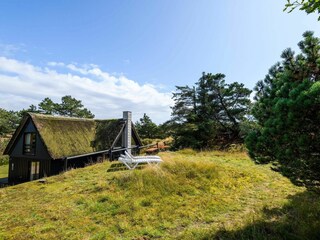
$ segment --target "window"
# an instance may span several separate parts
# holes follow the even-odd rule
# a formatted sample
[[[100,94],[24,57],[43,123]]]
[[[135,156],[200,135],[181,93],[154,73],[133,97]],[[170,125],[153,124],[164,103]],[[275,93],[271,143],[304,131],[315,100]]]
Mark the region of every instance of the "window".
[[[36,133],[25,133],[24,136],[24,142],[23,149],[23,153],[27,155],[35,155],[36,143]]]
[[[30,170],[30,181],[34,180],[39,179],[39,178],[40,162],[36,161],[32,161],[31,163]]]

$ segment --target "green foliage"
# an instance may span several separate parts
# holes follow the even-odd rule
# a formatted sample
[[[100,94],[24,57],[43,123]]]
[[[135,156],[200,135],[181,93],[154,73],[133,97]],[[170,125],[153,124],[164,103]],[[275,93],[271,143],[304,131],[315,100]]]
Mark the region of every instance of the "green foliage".
[[[85,118],[94,118],[94,116],[86,107],[85,109],[81,102],[82,101],[71,97],[70,95],[67,95],[61,98],[61,104],[57,105],[57,106],[56,110],[59,115],[64,116],[76,117]]]
[[[95,123],[96,127],[95,128],[95,138],[93,144],[95,151],[110,149],[117,136],[120,132],[124,124],[121,120],[115,119],[112,119],[108,120],[96,120]],[[117,145],[115,147],[120,146],[123,144],[121,143],[115,143],[120,145]]]
[[[0,152],[0,166],[7,165],[9,162],[9,156],[5,155],[2,155],[2,152],[4,151]]]
[[[241,122],[245,120],[250,104],[249,98],[251,91],[242,84],[236,82],[229,84],[225,83],[225,75],[219,74],[203,73],[202,77],[198,81],[195,86],[191,87],[187,86],[177,86],[177,91],[172,95],[176,105],[172,108],[173,123],[172,125],[175,130],[173,134],[174,138],[174,145],[176,148],[187,147],[202,149],[211,148],[215,146],[224,146],[232,143],[241,141],[242,137],[240,133],[241,131]]]
[[[291,49],[286,49],[281,56],[283,61],[273,66],[264,80],[257,83],[255,90],[257,91],[255,97],[256,101],[252,113],[257,120],[259,127],[250,133],[246,140],[250,155],[259,163],[277,162],[277,169],[298,183],[306,183],[310,184],[320,180],[320,167],[319,163],[320,153],[320,82],[320,42],[319,38],[314,37],[312,32],[305,32],[303,41],[298,44],[301,50],[301,54],[295,55]]]
[[[155,138],[150,139],[152,138],[145,138],[141,140],[143,145],[149,145],[153,144],[156,145],[157,143],[165,141],[165,139]]]
[[[150,117],[145,113],[144,113],[143,117],[138,121],[135,123],[135,127],[139,135],[142,139],[147,138],[152,139],[159,138],[159,129],[157,125],[153,122],[152,121]]]
[[[7,134],[12,134],[17,126],[18,122],[19,124],[20,119],[17,113],[13,111],[8,111],[4,109],[0,108],[0,137]]]
[[[56,113],[59,108],[59,104],[54,103],[51,99],[47,97],[38,104],[39,109],[41,113],[53,115],[55,113]]]
[[[84,107],[81,101],[74,98],[69,95],[67,95],[61,98],[61,104],[55,103],[49,98],[45,98],[38,106],[39,108],[38,112],[45,114],[51,114],[49,115],[55,114],[63,116],[75,117],[84,118],[94,118],[94,115],[88,109]]]
[[[172,137],[174,133],[175,129],[175,125],[174,121],[170,120],[167,121],[163,123],[158,125],[158,134],[159,138],[163,139]]]
[[[74,117],[83,118],[94,118],[94,116],[88,109],[84,108],[80,100],[75,99],[70,96],[63,96],[61,104],[55,103],[49,98],[46,98],[38,104],[38,108],[34,104],[30,105],[28,109],[24,109],[20,111],[14,112],[16,111],[8,111],[4,109],[0,108],[0,136],[7,134],[12,134],[18,125],[21,120],[21,118],[25,116],[27,112],[35,113],[39,113],[51,115],[57,115]]]
[[[0,138],[0,166],[7,165],[9,162],[9,156],[5,155],[2,155],[2,154],[4,151],[9,141],[9,139],[4,138]]]
[[[81,100],[78,100],[69,95],[65,96],[61,98],[61,103],[56,103],[54,102],[49,98],[48,97],[42,100],[38,105],[38,107],[34,105],[30,105],[28,109],[24,109],[19,112],[19,116],[22,117],[28,112],[45,114],[50,115],[56,115],[72,117],[83,118],[94,118],[94,114],[91,113],[91,111],[84,107]]]
[[[27,109],[23,109],[17,112],[17,113],[19,117],[19,121],[29,113],[39,113],[42,111],[38,110],[37,106],[36,106],[32,104],[33,105],[30,105]]]
[[[320,14],[320,1],[318,0],[287,0],[287,4],[285,6],[284,11],[292,12],[294,9],[299,8],[299,10],[305,11],[308,14],[318,12],[316,13]],[[319,21],[320,19],[320,15],[318,19]]]
[[[93,114],[86,108],[82,105],[81,101],[71,97],[68,95],[61,98],[61,104],[55,103],[48,97],[41,101],[38,105],[38,107],[32,104],[27,109],[23,109],[17,112],[13,111],[8,111],[4,109],[0,108],[0,136],[7,134],[12,134],[15,130],[21,120],[28,112],[33,113],[40,113],[50,115],[56,115],[73,117],[84,118],[94,118],[94,114]]]

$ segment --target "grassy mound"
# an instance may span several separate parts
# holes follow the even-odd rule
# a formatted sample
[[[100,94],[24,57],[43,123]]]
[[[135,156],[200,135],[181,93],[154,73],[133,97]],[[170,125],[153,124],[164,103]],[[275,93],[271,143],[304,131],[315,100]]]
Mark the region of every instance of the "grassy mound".
[[[293,186],[287,179],[272,171],[266,166],[258,166],[253,164],[244,153],[201,152],[197,153],[189,150],[176,153],[161,153],[164,163],[160,166],[148,166],[141,170],[114,172],[106,172],[112,163],[107,162],[80,169],[72,170],[61,175],[46,179],[48,183],[31,182],[0,190],[0,238],[7,239],[152,239],[156,238],[171,239],[264,239],[284,239],[307,236],[311,239],[318,236],[320,207],[315,200],[317,195],[304,191],[306,189]],[[306,217],[310,212],[315,215]]]

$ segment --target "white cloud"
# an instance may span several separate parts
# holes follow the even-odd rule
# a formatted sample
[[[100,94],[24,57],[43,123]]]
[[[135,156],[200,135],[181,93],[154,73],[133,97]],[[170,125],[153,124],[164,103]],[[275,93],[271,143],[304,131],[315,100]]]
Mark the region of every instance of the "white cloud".
[[[9,57],[14,55],[17,52],[26,52],[24,48],[24,44],[12,45],[14,44],[6,44],[0,43],[0,55]]]
[[[70,70],[74,71],[75,72],[82,73],[80,74],[86,75],[88,74],[88,70],[84,68],[80,68],[73,64],[67,64],[66,67]]]
[[[57,67],[58,66],[63,67],[66,65],[64,63],[60,62],[48,62],[47,65],[53,67]]]
[[[171,97],[171,93],[165,93],[159,92],[157,88],[149,84],[140,84],[122,75],[117,77],[103,71],[96,65],[92,64],[80,66],[76,64],[67,64],[60,62],[49,62],[46,67],[35,66],[29,63],[23,62],[5,57],[0,57],[0,107],[7,109],[18,110],[27,107],[32,104],[37,104],[46,97],[50,97],[54,101],[60,101],[61,97],[67,95],[71,95],[76,98],[82,100],[83,104],[95,114],[97,118],[114,118],[121,117],[123,110],[131,110],[136,120],[146,113],[156,122],[159,123],[169,119],[170,115],[170,107],[173,103]],[[63,73],[60,71],[63,67]]]

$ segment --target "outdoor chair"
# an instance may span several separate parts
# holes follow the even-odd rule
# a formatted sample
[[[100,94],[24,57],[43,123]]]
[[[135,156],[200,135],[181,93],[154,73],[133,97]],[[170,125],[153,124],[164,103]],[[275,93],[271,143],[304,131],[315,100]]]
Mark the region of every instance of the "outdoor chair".
[[[150,164],[153,163],[159,164],[163,160],[158,156],[133,156],[129,153],[126,151],[125,150],[125,155],[121,154],[118,160],[124,164],[128,169],[132,170],[136,168],[139,164],[146,163]]]
[[[126,151],[125,150],[125,155],[126,155],[131,158],[136,159],[161,159],[160,157],[155,155],[141,156],[134,156],[130,153]]]

